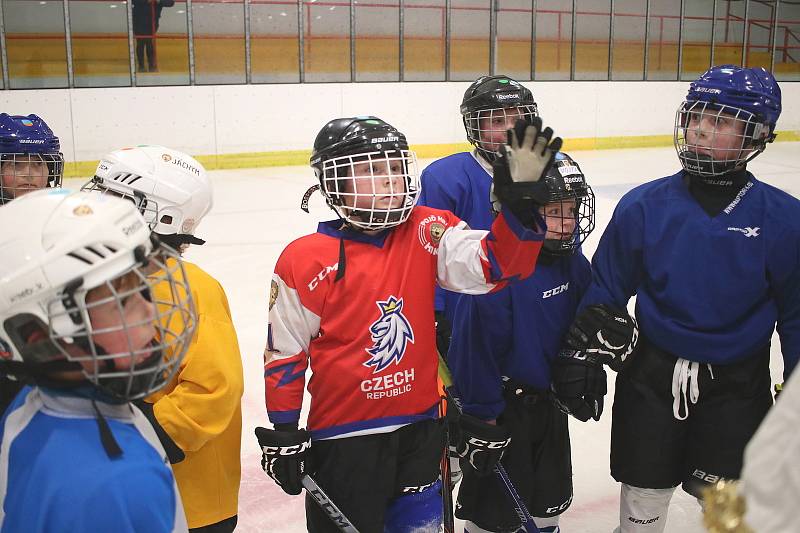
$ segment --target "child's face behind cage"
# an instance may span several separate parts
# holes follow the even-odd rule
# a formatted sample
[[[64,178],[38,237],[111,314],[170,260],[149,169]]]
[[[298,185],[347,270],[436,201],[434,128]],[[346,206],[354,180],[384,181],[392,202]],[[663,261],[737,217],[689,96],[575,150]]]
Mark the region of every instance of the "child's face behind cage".
[[[747,121],[730,113],[714,109],[710,106],[699,106],[695,109],[689,110],[687,114],[686,141],[693,151],[699,154],[709,156],[715,161],[734,160],[739,159],[743,153],[747,151],[745,132]]]
[[[372,157],[367,160],[353,162],[351,178],[345,178],[343,199],[345,204],[349,207],[362,210],[379,209],[384,210],[401,208],[404,202],[406,194],[406,164],[400,154],[387,154],[384,156]]]
[[[547,228],[545,239],[560,240],[567,240],[572,238],[576,227],[576,201],[573,199],[569,199],[547,204],[540,208],[540,213],[546,222]]]
[[[511,107],[509,108],[499,108],[485,111],[480,113],[478,120],[479,131],[478,132],[481,143],[481,147],[491,152],[495,152],[499,150],[501,146],[507,142],[507,130],[512,129],[517,120],[523,119],[530,114],[526,109],[518,107]]]
[[[115,357],[114,365],[117,370],[127,370],[134,364],[140,363],[148,358],[153,352],[148,347],[156,336],[156,305],[149,300],[142,281],[136,272],[130,272],[108,284],[104,284],[89,291],[86,297],[88,311],[92,327],[92,341],[110,355],[131,352],[130,356]]]
[[[13,160],[5,160],[0,165],[0,180],[4,192],[11,198],[16,198],[33,191],[46,188],[48,179],[48,165],[37,155],[30,155],[16,154]]]

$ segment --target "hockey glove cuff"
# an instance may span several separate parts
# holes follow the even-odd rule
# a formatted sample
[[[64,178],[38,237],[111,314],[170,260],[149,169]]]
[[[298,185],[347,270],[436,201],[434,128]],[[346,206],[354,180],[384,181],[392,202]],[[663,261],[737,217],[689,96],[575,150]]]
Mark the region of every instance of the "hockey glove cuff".
[[[552,397],[554,403],[563,413],[570,414],[579,420],[585,422],[591,418],[599,422],[604,406],[604,397],[607,392],[607,379],[605,370],[599,362],[590,360],[581,352],[573,350],[562,350],[553,362],[551,370],[552,381],[551,385]]]
[[[310,472],[310,459],[311,435],[307,430],[287,431],[278,431],[256,426],[255,433],[262,451],[262,458],[261,465],[266,474],[274,480],[288,495],[299,495],[302,491],[302,478]]]
[[[491,197],[495,211],[499,211],[498,203],[508,208],[525,227],[534,228],[539,226],[538,206],[544,205],[548,199],[548,190],[543,178],[553,161],[555,153],[561,149],[562,141],[559,136],[551,140],[554,131],[550,127],[542,129],[542,120],[538,117],[534,117],[531,124],[524,120],[518,120],[513,129],[507,130],[507,144],[502,146],[493,164],[493,182]]]
[[[446,358],[451,340],[452,332],[452,327],[444,312],[440,311],[435,311],[436,344],[439,354]]]
[[[566,343],[570,348],[584,353],[589,360],[596,360],[619,372],[628,365],[638,342],[639,334],[637,321],[625,311],[609,305],[600,304],[586,307],[576,318],[568,331],[566,338]]]
[[[467,462],[480,477],[490,474],[503,455],[511,440],[506,429],[501,426],[489,424],[467,414],[461,414],[459,424],[461,433],[457,451],[462,460],[462,465]]]

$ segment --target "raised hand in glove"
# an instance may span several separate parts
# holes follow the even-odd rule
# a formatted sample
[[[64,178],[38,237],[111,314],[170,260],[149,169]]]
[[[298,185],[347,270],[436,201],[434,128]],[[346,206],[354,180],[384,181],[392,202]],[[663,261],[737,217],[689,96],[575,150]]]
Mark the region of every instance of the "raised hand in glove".
[[[584,353],[587,358],[607,365],[618,373],[629,363],[638,341],[638,325],[635,319],[624,310],[605,304],[590,305],[580,312],[569,329],[566,338],[566,343],[568,347]]]
[[[587,359],[583,352],[568,349],[561,351],[553,362],[551,369],[551,387],[553,403],[563,412],[572,415],[579,420],[584,422],[592,418],[598,422],[602,413],[604,404],[604,397],[607,392],[606,373],[600,362]]]
[[[309,465],[310,457],[309,452],[311,445],[311,434],[305,430],[294,430],[286,431],[272,430],[261,427],[255,427],[255,433],[262,451],[262,459],[261,464],[266,474],[270,477],[287,493],[291,495],[299,495],[302,491],[301,479],[310,471]]]
[[[507,144],[502,146],[497,157],[493,163],[493,184],[491,198],[495,211],[500,211],[498,203],[506,207],[527,227],[535,227],[535,214],[539,206],[546,204],[548,199],[548,190],[542,178],[548,170],[556,153],[560,150],[563,141],[559,136],[551,140],[554,131],[550,127],[542,129],[542,120],[535,116],[530,124],[524,120],[518,120],[513,128],[507,131]]]
[[[467,414],[462,413],[459,418],[460,438],[457,448],[457,453],[462,459],[462,465],[465,461],[475,470],[478,475],[484,476],[492,472],[495,466],[499,462],[511,440],[505,428],[482,421]]]

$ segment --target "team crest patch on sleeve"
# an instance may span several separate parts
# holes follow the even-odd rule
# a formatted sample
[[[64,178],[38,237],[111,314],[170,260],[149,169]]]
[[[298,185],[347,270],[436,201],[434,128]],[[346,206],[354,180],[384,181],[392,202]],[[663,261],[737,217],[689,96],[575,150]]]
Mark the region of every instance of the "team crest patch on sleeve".
[[[269,310],[271,310],[276,302],[279,292],[279,287],[276,281],[272,280],[271,282],[270,291]]]
[[[437,255],[439,244],[447,226],[447,222],[445,218],[439,215],[430,215],[421,221],[418,227],[419,240],[425,250],[433,255]]]
[[[369,360],[363,364],[369,367],[373,367],[373,373],[377,373],[383,370],[393,362],[398,365],[406,350],[407,342],[414,343],[414,335],[410,324],[402,312],[403,308],[403,299],[391,296],[385,301],[377,301],[376,303],[382,315],[370,326],[371,338],[374,344],[366,350],[370,356]]]

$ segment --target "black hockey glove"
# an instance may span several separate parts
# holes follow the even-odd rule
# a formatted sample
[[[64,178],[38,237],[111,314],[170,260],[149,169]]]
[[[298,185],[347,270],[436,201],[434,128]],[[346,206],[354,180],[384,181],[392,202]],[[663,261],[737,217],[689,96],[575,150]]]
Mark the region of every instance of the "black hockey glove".
[[[462,413],[459,420],[460,434],[460,440],[457,448],[458,454],[462,460],[462,466],[466,461],[480,477],[490,474],[503,455],[505,450],[510,443],[511,439],[506,429],[501,426],[489,424],[469,415]]]
[[[493,185],[491,197],[495,211],[500,211],[497,202],[509,209],[522,224],[534,229],[538,207],[548,202],[548,189],[542,177],[546,174],[553,160],[555,153],[560,150],[563,141],[559,136],[551,140],[554,131],[549,127],[542,130],[542,120],[535,116],[530,124],[524,120],[517,120],[513,129],[507,130],[507,144],[502,146],[493,164]]]
[[[170,463],[173,464],[179,463],[185,459],[185,454],[169,435],[156,418],[154,412],[154,405],[143,400],[131,402],[138,407],[149,421],[160,441]]]
[[[562,350],[553,362],[551,370],[551,387],[553,403],[563,412],[572,415],[579,420],[585,422],[591,418],[598,422],[603,411],[604,397],[607,392],[606,373],[601,363],[588,360],[581,351],[569,350]]]
[[[436,344],[439,354],[446,358],[449,348],[452,332],[451,324],[442,311],[435,311]]]
[[[311,434],[305,430],[283,431],[272,430],[261,427],[255,427],[255,433],[263,453],[261,464],[264,471],[270,477],[287,493],[291,495],[299,495],[303,488],[301,482],[302,478],[310,471],[310,459],[309,450],[311,446]]]
[[[583,352],[588,359],[595,360],[607,365],[619,373],[630,361],[637,344],[639,335],[637,321],[625,311],[609,305],[600,304],[586,307],[575,319],[568,331],[566,338],[566,343],[569,348]]]

